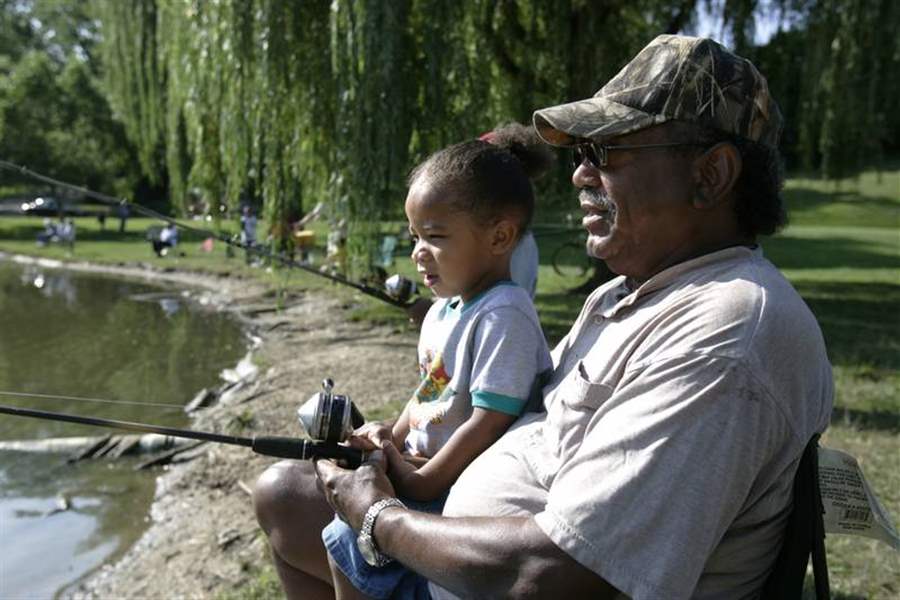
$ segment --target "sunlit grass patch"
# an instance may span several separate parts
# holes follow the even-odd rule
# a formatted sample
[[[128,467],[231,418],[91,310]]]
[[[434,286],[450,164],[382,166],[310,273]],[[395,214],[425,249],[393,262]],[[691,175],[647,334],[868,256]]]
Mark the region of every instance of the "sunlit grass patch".
[[[798,225],[900,227],[900,170],[895,167],[878,172],[871,170],[862,173],[857,177],[834,181],[828,181],[811,177],[792,177],[786,181],[785,194],[791,222]]]

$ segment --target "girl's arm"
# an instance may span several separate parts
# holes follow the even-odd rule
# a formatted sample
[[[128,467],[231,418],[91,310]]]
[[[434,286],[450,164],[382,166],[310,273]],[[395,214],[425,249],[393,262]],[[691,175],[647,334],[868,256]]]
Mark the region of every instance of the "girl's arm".
[[[396,448],[385,448],[390,465],[388,473],[392,483],[399,494],[414,500],[427,501],[439,498],[456,480],[469,463],[485,450],[504,433],[517,417],[508,414],[476,407],[471,417],[454,432],[448,441],[426,464],[417,469],[404,460]]]
[[[402,450],[404,447],[406,438],[409,433],[409,403],[407,403],[401,414],[393,425],[392,434],[393,442],[394,446]]]

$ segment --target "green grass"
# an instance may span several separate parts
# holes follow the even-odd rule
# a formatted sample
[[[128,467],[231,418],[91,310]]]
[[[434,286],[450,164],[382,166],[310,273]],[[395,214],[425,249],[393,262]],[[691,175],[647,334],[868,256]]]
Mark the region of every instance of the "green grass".
[[[900,292],[900,168],[881,174],[865,173],[855,180],[833,184],[811,179],[791,179],[785,189],[791,213],[791,226],[776,236],[761,241],[766,255],[784,272],[808,304],[820,322],[834,369],[836,393],[834,418],[822,444],[847,451],[858,458],[869,481],[897,525],[900,514]],[[131,218],[126,235],[116,233],[117,220],[111,218],[106,232],[100,232],[94,219],[77,219],[79,238],[71,257],[63,247],[35,248],[34,237],[41,227],[40,219],[2,218],[0,222],[0,250],[65,259],[69,258],[111,263],[140,263],[258,278],[281,290],[320,288],[340,295],[353,305],[352,318],[408,327],[403,311],[305,273],[280,274],[246,266],[241,255],[228,259],[220,242],[210,254],[199,251],[200,236],[182,235],[183,257],[155,258],[142,234],[154,221]],[[826,540],[833,597],[844,600],[894,598],[900,595],[900,555],[881,542],[853,536],[831,535]],[[542,259],[536,304],[548,338],[553,344],[565,334],[581,307],[586,294],[570,291],[584,280],[555,274],[549,262],[553,251],[568,236],[538,236]],[[281,595],[271,567],[248,575],[253,583],[227,596],[228,600],[253,600]],[[398,248],[395,270],[415,280],[415,271],[408,259],[408,248]],[[388,417],[402,406],[384,406],[372,418]],[[324,229],[318,237],[324,243]]]
[[[791,223],[797,225],[813,225],[879,227],[892,227],[896,229],[900,224],[900,167],[894,166],[890,170],[864,172],[855,178],[829,182],[817,178],[795,177],[788,180],[785,187],[785,195],[790,213]]]

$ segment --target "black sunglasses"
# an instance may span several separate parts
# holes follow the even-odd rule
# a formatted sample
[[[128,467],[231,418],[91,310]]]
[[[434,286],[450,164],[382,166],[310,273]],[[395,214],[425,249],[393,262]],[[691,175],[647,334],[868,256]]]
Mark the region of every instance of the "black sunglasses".
[[[683,146],[704,146],[704,144],[693,142],[677,142],[654,144],[632,145],[610,145],[594,142],[581,142],[573,147],[573,164],[576,169],[586,161],[594,168],[599,169],[606,166],[608,162],[608,152],[615,150],[634,150],[660,148],[667,148]]]

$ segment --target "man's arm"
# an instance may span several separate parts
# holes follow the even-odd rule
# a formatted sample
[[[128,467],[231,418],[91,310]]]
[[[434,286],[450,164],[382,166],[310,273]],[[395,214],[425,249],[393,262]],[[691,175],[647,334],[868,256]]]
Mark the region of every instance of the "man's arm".
[[[492,598],[614,598],[618,591],[558,548],[540,529],[531,517],[490,518],[486,517],[452,518],[405,510],[386,510],[376,521],[375,538],[382,551],[392,556],[417,573],[463,597]]]
[[[394,557],[421,575],[459,595],[470,597],[537,598],[557,594],[563,597],[613,598],[617,591],[595,574],[575,561],[556,546],[529,517],[487,518],[449,518],[396,508],[382,510],[376,522],[374,537],[380,550]],[[320,485],[329,503],[355,530],[359,530],[365,511],[378,500],[395,494],[381,466],[369,461],[355,471],[340,468],[330,461],[320,460],[315,463]],[[370,461],[380,461],[377,451]]]

